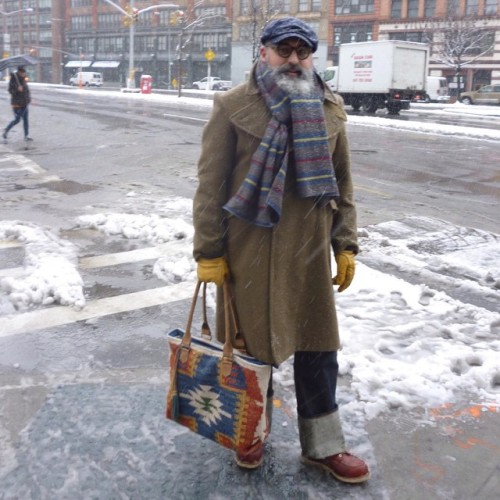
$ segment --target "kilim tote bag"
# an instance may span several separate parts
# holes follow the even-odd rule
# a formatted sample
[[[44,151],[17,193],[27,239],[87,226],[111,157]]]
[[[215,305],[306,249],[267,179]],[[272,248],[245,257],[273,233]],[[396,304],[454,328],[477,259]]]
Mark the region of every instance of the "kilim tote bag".
[[[167,396],[166,416],[197,433],[235,451],[244,452],[260,442],[264,442],[268,434],[269,430],[266,414],[267,390],[271,374],[271,366],[257,360],[241,351],[233,349],[230,338],[230,327],[232,323],[238,332],[237,317],[226,281],[223,286],[225,325],[226,338],[224,344],[211,339],[205,317],[202,330],[209,338],[193,337],[191,333],[192,322],[201,283],[197,282],[195,291],[185,330],[176,329],[168,333],[168,342],[170,349],[170,384]],[[205,316],[205,293],[203,293],[203,307]]]

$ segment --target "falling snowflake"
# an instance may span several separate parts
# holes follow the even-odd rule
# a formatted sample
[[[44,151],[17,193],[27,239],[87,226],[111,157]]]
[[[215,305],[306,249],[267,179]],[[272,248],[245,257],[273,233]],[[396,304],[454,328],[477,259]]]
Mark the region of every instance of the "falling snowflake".
[[[222,410],[223,404],[219,398],[219,394],[213,390],[212,386],[201,385],[197,388],[192,390],[185,396],[189,403],[194,409],[194,413],[200,416],[201,419],[209,426],[215,424],[224,417],[230,418],[232,416],[229,413]]]

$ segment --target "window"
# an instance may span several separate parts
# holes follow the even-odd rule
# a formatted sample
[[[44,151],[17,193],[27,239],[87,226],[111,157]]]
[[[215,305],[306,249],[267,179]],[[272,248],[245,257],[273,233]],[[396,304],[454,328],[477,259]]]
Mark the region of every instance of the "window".
[[[483,35],[474,35],[474,41],[471,42],[470,47],[466,51],[466,55],[470,56],[482,54],[485,55],[489,55],[493,54],[493,50],[495,43],[495,32],[483,32]]]
[[[71,7],[74,8],[80,7],[91,6],[92,2],[92,0],[71,0]]]
[[[114,14],[111,13],[99,14],[98,18],[99,28],[115,28],[121,26],[123,21],[123,15],[119,13]]]
[[[205,18],[204,25],[213,25],[222,23],[226,21],[226,6],[215,6],[213,7],[203,7],[195,8],[195,16],[199,18],[201,17]]]
[[[392,0],[391,9],[391,18],[401,18],[402,14],[402,0]]]
[[[300,12],[309,11],[310,9],[309,4],[310,6],[310,1],[308,0],[298,0],[298,9]]]
[[[389,40],[396,40],[416,42],[426,43],[430,43],[429,34],[420,31],[416,32],[406,32],[400,31],[402,32],[393,32],[389,33]]]
[[[372,24],[355,24],[348,24],[335,27],[334,38],[334,45],[337,46],[341,44],[346,43],[368,41],[372,39]]]
[[[124,48],[123,41],[123,37],[109,37],[103,38],[99,37],[97,42],[98,52],[116,53],[117,54],[122,53]]]
[[[71,19],[71,29],[76,30],[84,30],[92,27],[91,19],[91,16],[73,16]]]
[[[320,22],[318,21],[311,21],[305,20],[306,24],[317,34],[319,33]]]
[[[479,10],[479,0],[466,0],[466,15],[469,15],[478,14]]]
[[[417,18],[418,16],[419,4],[419,0],[408,0],[408,4],[407,17],[410,18]]]
[[[497,8],[498,0],[485,0],[484,5],[484,12],[486,15],[489,14],[496,14],[497,10]]]
[[[460,15],[460,0],[448,0],[447,9],[447,14],[450,16],[456,16]]]
[[[374,11],[374,0],[337,0],[335,10],[335,15],[350,14],[363,14],[370,13]]]
[[[69,51],[75,54],[81,54],[85,58],[89,58],[93,56],[94,50],[94,38],[85,38],[83,39],[74,39],[70,40],[69,45],[70,49]]]
[[[228,45],[227,34],[223,33],[199,33],[193,35],[192,44],[192,50],[198,52],[204,52],[209,49],[211,49],[217,52],[221,50],[228,50]]]
[[[290,0],[269,0],[269,9],[272,11],[285,13],[290,11]]]
[[[425,18],[430,18],[435,16],[436,8],[436,0],[425,0],[424,13]]]
[[[240,14],[246,15],[246,14],[250,13],[253,9],[253,0],[240,0]]]

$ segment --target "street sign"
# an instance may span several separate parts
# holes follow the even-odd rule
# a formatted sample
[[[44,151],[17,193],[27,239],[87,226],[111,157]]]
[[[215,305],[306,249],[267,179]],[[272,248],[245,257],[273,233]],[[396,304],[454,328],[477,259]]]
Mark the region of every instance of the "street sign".
[[[210,49],[208,49],[204,54],[204,56],[208,62],[212,61],[216,56],[216,54]]]

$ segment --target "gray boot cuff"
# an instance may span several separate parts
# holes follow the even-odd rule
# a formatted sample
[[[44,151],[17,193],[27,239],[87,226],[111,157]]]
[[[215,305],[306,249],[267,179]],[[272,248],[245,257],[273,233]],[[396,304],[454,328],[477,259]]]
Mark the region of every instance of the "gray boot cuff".
[[[338,410],[334,412],[320,417],[307,419],[298,417],[299,434],[302,451],[302,454],[308,457],[318,459],[341,453],[345,451],[345,442]]]

